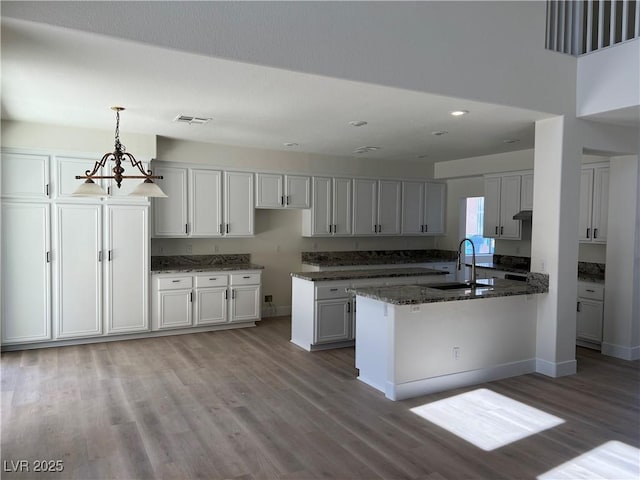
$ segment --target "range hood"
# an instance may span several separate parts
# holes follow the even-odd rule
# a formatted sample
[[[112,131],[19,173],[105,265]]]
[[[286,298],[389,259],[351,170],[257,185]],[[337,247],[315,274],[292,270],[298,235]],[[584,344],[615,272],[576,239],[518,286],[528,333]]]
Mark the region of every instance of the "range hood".
[[[513,219],[516,220],[531,221],[532,219],[532,210],[522,210],[513,216]]]

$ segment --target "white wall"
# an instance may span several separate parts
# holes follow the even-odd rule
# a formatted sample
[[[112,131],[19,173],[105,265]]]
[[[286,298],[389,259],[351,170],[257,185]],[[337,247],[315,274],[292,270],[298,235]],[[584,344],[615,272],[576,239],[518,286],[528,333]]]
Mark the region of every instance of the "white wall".
[[[104,130],[72,128],[61,126],[12,121],[1,121],[1,128],[2,147],[16,147],[34,149],[39,149],[62,152],[71,152],[95,154],[98,161],[107,152],[114,151],[114,130]],[[126,147],[128,152],[132,153],[139,159],[149,160],[156,156],[156,135],[144,135],[127,132],[121,132],[121,141]]]
[[[638,307],[640,292],[640,255],[639,251],[640,237],[640,168],[637,156],[611,157],[610,168],[610,180],[617,188],[610,189],[609,197],[607,267],[605,289],[603,342],[602,349],[603,353],[629,360],[640,358],[640,318]]]
[[[584,55],[578,58],[577,67],[577,116],[584,116],[636,106],[640,106],[640,38],[631,41]]]
[[[2,15],[99,33],[209,56],[285,69],[525,108],[552,113],[575,113],[576,58],[544,49],[547,2],[537,1],[480,2],[476,1],[446,2],[387,2],[22,2],[3,2]]]

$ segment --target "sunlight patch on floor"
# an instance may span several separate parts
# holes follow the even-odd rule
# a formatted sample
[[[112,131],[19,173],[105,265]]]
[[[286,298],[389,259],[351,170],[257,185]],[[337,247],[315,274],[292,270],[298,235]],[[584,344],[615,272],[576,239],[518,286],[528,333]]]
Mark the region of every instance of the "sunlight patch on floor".
[[[540,480],[557,480],[596,479],[637,480],[640,476],[640,450],[634,447],[618,441],[610,441],[569,461],[537,477]]]
[[[479,389],[413,408],[412,412],[460,437],[486,451],[490,451],[553,427],[562,424],[564,420],[522,403],[511,399],[487,389]]]

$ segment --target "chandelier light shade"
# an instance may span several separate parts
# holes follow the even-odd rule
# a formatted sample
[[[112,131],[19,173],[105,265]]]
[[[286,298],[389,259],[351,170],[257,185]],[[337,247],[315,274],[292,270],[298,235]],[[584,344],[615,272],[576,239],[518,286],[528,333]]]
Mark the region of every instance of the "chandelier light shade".
[[[151,180],[154,179],[162,179],[162,176],[154,176],[151,170],[145,171],[141,162],[135,159],[133,155],[127,152],[125,146],[121,144],[119,137],[119,130],[120,112],[126,108],[114,106],[110,108],[116,112],[115,147],[114,151],[107,153],[98,161],[96,161],[92,170],[87,170],[84,175],[79,175],[74,178],[79,179],[85,179],[85,182],[80,185],[72,195],[79,196],[106,197],[107,193],[100,185],[94,182],[94,179],[111,179],[115,180],[116,186],[120,188],[123,179],[141,179],[145,180],[128,195],[133,196],[156,197],[167,197],[160,187]],[[121,163],[128,161],[130,162],[132,167],[137,168],[142,175],[124,175],[125,170]],[[114,175],[100,175],[100,169],[105,167],[109,160],[113,161],[115,164],[111,171]]]

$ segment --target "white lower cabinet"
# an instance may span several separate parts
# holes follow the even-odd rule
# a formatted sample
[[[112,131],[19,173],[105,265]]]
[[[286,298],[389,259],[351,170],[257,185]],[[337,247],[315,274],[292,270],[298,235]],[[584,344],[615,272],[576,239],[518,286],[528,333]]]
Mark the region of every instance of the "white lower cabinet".
[[[342,341],[352,340],[353,338],[351,307],[352,301],[348,298],[340,298],[342,299],[324,300],[318,300],[315,305],[316,325],[314,335],[314,343],[318,344]]]
[[[2,265],[0,283],[2,299],[1,321],[2,343],[7,344],[38,342],[51,339],[51,262],[50,227],[50,204],[22,203],[3,201],[1,207],[1,224],[0,233]]]
[[[261,271],[246,271],[235,273],[213,271],[194,274],[157,274],[153,276],[152,325],[153,330],[159,330],[221,325],[233,323],[249,323],[260,320]]]
[[[578,282],[578,298],[577,305],[576,334],[577,344],[582,346],[599,349],[602,342],[604,303],[604,286],[600,284],[585,282]]]

